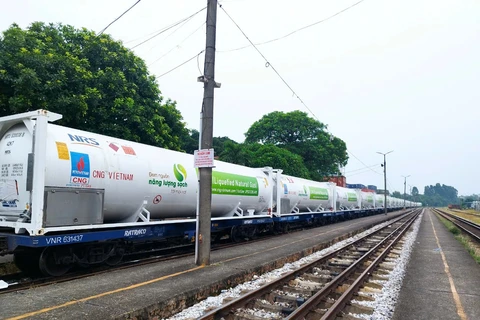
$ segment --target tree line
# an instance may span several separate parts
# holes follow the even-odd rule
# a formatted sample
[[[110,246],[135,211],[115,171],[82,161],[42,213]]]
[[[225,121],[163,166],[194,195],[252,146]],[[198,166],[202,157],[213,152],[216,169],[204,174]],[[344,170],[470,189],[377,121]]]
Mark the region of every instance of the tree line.
[[[0,116],[4,116],[39,109],[44,109],[63,114],[58,124],[78,129],[169,149],[191,153],[198,148],[198,131],[187,128],[175,101],[163,98],[155,77],[150,74],[144,61],[108,34],[96,35],[94,31],[75,28],[69,25],[34,22],[25,31],[15,24],[2,33],[0,40]],[[278,111],[265,115],[248,129],[242,144],[225,137],[215,137],[213,147],[220,160],[252,167],[270,166],[283,169],[285,174],[321,181],[326,175],[339,174],[339,168],[346,165],[348,158],[345,142],[329,133],[325,124],[308,116],[306,112],[296,111],[285,113]]]
[[[419,194],[419,191],[417,187],[413,187],[411,193],[404,196],[404,194],[397,191],[393,192],[391,196],[411,201],[422,202],[424,206],[441,207],[447,206],[450,204],[460,204],[460,200],[458,196],[458,191],[454,187],[443,184],[437,183],[434,185],[425,186],[424,190],[424,194]]]

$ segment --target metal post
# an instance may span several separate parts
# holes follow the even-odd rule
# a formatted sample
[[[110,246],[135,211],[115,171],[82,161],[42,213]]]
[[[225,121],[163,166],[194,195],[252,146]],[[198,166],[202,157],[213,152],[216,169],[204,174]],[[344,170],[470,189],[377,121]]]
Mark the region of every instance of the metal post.
[[[410,175],[406,176],[401,176],[404,177],[405,181],[404,179],[404,211],[406,208],[406,181],[407,177],[410,177]]]
[[[387,214],[388,209],[387,206],[387,191],[386,174],[386,156],[384,153],[384,212],[386,216]]]
[[[200,129],[201,139],[199,149],[213,149],[213,117],[214,95],[214,88],[218,87],[214,79],[216,32],[217,0],[207,0],[206,43],[204,69],[204,75],[197,80],[204,83],[204,95],[202,109],[202,125]],[[201,167],[199,170],[199,216],[197,228],[199,232],[196,237],[196,246],[198,254],[196,257],[196,265],[208,265],[210,261],[211,220],[212,177],[212,167]]]
[[[387,188],[386,171],[386,155],[392,152],[393,152],[393,150],[386,153],[377,152],[378,154],[382,154],[384,157],[384,165],[383,163],[384,171],[384,212],[386,216],[388,211],[387,206]]]

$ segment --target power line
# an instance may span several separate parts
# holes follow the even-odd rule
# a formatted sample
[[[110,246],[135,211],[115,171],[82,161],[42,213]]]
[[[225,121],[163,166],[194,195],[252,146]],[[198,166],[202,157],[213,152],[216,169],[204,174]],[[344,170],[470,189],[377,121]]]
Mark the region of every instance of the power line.
[[[166,31],[165,29],[174,27],[175,26],[184,21],[185,21],[185,18],[182,19],[172,24],[155,31],[152,32],[146,35],[142,36],[139,37],[132,40],[126,41],[125,40],[124,44],[127,44],[132,42],[135,42],[144,38],[145,37],[150,36],[162,31]]]
[[[377,174],[382,175],[382,174],[376,171],[369,167],[362,161],[350,151],[347,148],[347,152],[353,156],[355,158],[362,164],[367,168],[373,172]]]
[[[225,10],[222,5],[219,5],[222,10],[223,10],[230,20],[231,20],[244,36],[251,44],[255,49],[262,57],[265,61],[266,62],[265,66],[267,67],[271,67],[272,69],[283,82],[292,92],[295,97],[305,106],[310,113],[312,113],[318,121],[318,119],[311,109],[307,106],[304,102],[297,94],[294,90],[286,81],[275,68],[261,52],[257,47],[248,37],[245,33],[240,27],[233,19]]]
[[[346,173],[350,173],[362,170],[365,170],[367,168],[371,168],[381,165],[379,164],[373,164],[375,165],[371,165],[367,167],[364,167],[348,171],[344,172]]]
[[[206,23],[207,22],[203,22],[202,24],[186,37],[183,40],[168,51],[154,61],[150,64],[149,63],[149,67],[154,64],[167,55],[179,46],[194,34],[203,27]],[[176,29],[172,34],[176,31],[179,29]],[[171,35],[170,33],[169,37]]]
[[[197,54],[185,61],[179,65],[160,75],[155,78],[158,79],[171,72],[182,66],[190,61],[194,59],[204,52],[204,49]]]
[[[222,50],[217,52],[231,52],[245,49],[251,46],[268,44],[288,37],[298,32],[312,27],[316,25],[320,24],[333,18],[356,6],[366,0],[361,0],[340,11],[328,17],[310,24],[303,27],[297,29],[283,36],[275,38],[262,42],[257,43],[236,48],[227,50]]]
[[[135,3],[129,8],[125,11],[118,17],[110,23],[103,29],[96,35],[98,36],[104,33],[106,30],[108,28],[114,23],[118,20],[129,11],[138,4],[141,0],[139,0]]]
[[[207,8],[205,7],[204,7],[191,15],[177,22],[172,25],[161,30],[152,36],[136,45],[129,49],[131,49],[131,50],[138,47],[143,44],[149,41],[163,33],[176,26],[192,18]]]
[[[235,25],[254,48],[261,56],[265,61],[265,67],[271,67],[272,69],[282,81],[291,91],[294,97],[296,97],[301,103],[314,117],[316,119],[321,122],[315,114],[300,97],[290,85],[286,81],[275,68],[262,53],[257,47],[250,39],[240,27],[226,11],[223,7],[220,3],[219,6],[227,16]],[[362,161],[350,151],[347,148],[347,152],[355,158],[362,164],[367,168],[375,173],[381,174],[369,167]],[[325,125],[325,130],[332,135],[333,135],[328,129]],[[363,1],[365,1],[361,0],[357,4]],[[344,11],[346,10],[348,9],[344,9]]]

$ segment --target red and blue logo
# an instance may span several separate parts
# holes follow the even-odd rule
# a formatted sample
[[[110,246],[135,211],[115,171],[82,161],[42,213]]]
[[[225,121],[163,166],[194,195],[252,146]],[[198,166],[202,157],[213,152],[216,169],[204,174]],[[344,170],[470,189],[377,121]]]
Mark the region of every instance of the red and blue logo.
[[[71,183],[78,184],[88,184],[90,176],[90,164],[89,155],[87,154],[74,152],[70,152],[71,164]]]

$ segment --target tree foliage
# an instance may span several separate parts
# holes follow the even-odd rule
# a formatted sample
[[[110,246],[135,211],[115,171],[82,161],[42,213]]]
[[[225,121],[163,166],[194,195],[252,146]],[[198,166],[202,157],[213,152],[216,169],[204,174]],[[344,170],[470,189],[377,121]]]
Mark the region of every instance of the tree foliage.
[[[190,154],[194,154],[194,151],[199,148],[199,131],[195,129],[191,129],[193,130],[189,130],[189,135],[183,140],[182,147],[183,150]],[[238,143],[233,140],[225,136],[223,137],[213,137],[213,146],[215,154],[215,157],[219,156],[223,151],[225,147],[225,142],[230,142],[234,144]]]
[[[57,123],[62,125],[171,149],[180,150],[182,141],[188,134],[180,112],[176,108],[175,102],[163,100],[154,76],[150,75],[144,62],[132,52],[106,34],[98,36],[92,31],[84,29],[78,30],[71,26],[48,24],[36,22],[24,31],[14,24],[0,36],[0,116],[40,109],[45,109],[63,114],[63,119]]]
[[[454,187],[438,183],[434,185],[425,186],[424,194],[419,194],[418,189],[415,185],[412,189],[412,195],[406,194],[406,200],[417,202],[421,202],[423,205],[437,207],[441,207],[446,206],[450,204],[459,204],[458,191]],[[403,195],[396,191],[391,196],[396,196],[403,199]]]
[[[278,168],[282,169],[284,174],[285,174],[308,179],[310,178],[308,169],[305,166],[302,159],[299,155],[294,154],[287,150],[276,146],[272,144],[260,144],[256,143],[250,144],[240,144],[229,141],[224,143],[224,149],[222,153],[220,153],[220,160],[250,167],[265,167],[267,166],[278,169]]]
[[[307,113],[299,111],[295,111],[287,113],[276,111],[264,116],[250,127],[246,134],[246,138],[245,143],[251,143],[272,144],[280,148],[288,150],[292,153],[300,156],[308,170],[310,178],[321,181],[327,175],[339,173],[339,167],[345,166],[348,160],[346,145],[344,141],[328,133],[324,124],[316,120],[309,117]]]
[[[399,199],[403,199],[404,195],[402,194],[398,191],[394,191],[391,196]]]
[[[458,191],[454,187],[445,185],[444,184],[440,185],[440,183],[436,183],[436,185],[425,186],[424,193],[425,201],[427,205],[432,206],[445,206],[449,204],[458,204]]]
[[[418,188],[414,186],[414,188],[413,186],[411,193],[412,191],[412,196],[416,196],[420,193],[419,192]]]

